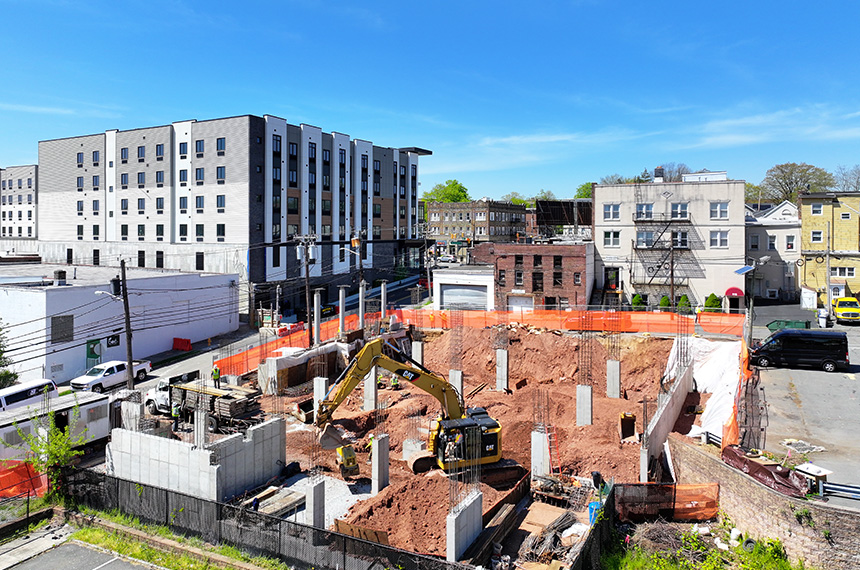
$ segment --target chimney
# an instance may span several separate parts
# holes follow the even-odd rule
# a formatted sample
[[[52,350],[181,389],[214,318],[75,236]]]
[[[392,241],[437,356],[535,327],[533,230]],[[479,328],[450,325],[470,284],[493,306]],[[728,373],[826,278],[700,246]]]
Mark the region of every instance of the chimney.
[[[656,183],[662,183],[664,180],[664,168],[661,166],[655,168],[654,173],[654,177],[653,182]]]
[[[54,286],[66,286],[66,271],[62,270],[54,270]]]

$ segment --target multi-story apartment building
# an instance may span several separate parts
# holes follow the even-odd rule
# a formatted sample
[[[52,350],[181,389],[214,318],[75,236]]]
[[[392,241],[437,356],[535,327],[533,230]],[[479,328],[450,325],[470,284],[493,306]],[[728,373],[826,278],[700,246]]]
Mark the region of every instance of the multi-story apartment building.
[[[495,307],[502,310],[531,309],[565,309],[588,304],[593,283],[594,243],[589,241],[577,243],[535,244],[491,243],[477,244],[472,253],[473,262],[493,265],[494,271]]]
[[[424,241],[418,234],[418,158],[430,152],[417,148],[388,148],[309,125],[293,125],[279,117],[248,115],[202,121],[190,120],[160,126],[43,141],[39,142],[39,230],[37,246],[45,261],[115,266],[120,258],[130,259],[136,266],[240,274],[247,291],[243,309],[274,292],[274,284],[284,284],[280,297],[284,313],[304,305],[303,257],[299,253],[297,235],[314,243],[309,251],[311,286],[325,288],[324,301],[335,294],[336,285],[352,283],[360,262],[368,280],[389,274],[397,265],[418,266]],[[349,242],[354,237],[361,238],[360,252],[354,252]]]
[[[801,226],[801,239],[800,280],[803,285],[817,292],[819,302],[828,307],[831,299],[844,296],[856,296],[860,291],[860,193],[856,192],[812,193],[799,195]]]
[[[9,238],[19,243],[24,240],[37,238],[38,168],[37,164],[25,166],[11,166],[0,170],[0,238]],[[4,250],[17,250],[16,244],[10,242]]]
[[[791,202],[785,201],[764,211],[747,206],[746,229],[747,246],[746,250],[747,264],[756,266],[756,271],[747,273],[748,284],[747,291],[755,297],[793,301],[799,298],[799,283],[796,277],[798,270],[797,262],[800,257],[800,239],[801,227],[797,206]]]
[[[478,201],[453,203],[441,202],[427,202],[428,224],[428,238],[435,240],[437,252],[452,254],[465,261],[467,249],[477,242],[516,242],[518,234],[526,235],[526,206],[484,198]]]
[[[733,272],[745,264],[745,230],[744,181],[727,180],[726,174],[709,172],[706,176],[696,172],[678,183],[662,183],[596,185],[593,192],[594,220],[596,297],[592,301],[603,304],[630,302],[636,293],[650,304],[657,305],[662,296],[674,296],[676,302],[686,294],[693,306],[704,302],[711,293],[723,298],[725,310],[740,310],[744,305],[744,278]],[[658,168],[654,180],[662,180],[662,174]]]

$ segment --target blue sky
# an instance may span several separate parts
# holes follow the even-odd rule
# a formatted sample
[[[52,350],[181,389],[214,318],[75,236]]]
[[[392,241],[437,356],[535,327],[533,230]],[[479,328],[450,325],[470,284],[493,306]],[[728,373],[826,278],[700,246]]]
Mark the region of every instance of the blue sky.
[[[242,114],[269,114],[370,140],[381,146],[420,146],[434,152],[420,161],[422,191],[455,177],[475,196],[497,198],[513,190],[529,196],[544,188],[561,198],[571,197],[579,184],[613,173],[631,176],[666,162],[682,162],[694,169],[727,170],[731,178],[758,183],[773,164],[804,161],[829,170],[860,163],[860,79],[856,30],[860,8],[858,2],[663,2],[589,1],[507,2],[278,2],[82,1],[0,0],[0,166],[35,163],[38,140]]]

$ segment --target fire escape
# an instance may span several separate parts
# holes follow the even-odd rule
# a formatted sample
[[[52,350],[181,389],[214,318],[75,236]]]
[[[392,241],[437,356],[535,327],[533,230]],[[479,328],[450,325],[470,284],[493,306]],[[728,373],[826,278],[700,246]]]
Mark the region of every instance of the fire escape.
[[[671,300],[673,307],[682,295],[687,295],[692,307],[704,300],[696,299],[690,286],[690,279],[705,277],[704,271],[694,251],[703,250],[705,245],[689,214],[686,203],[672,203],[667,212],[659,213],[653,211],[653,204],[643,203],[638,185],[635,192],[636,208],[634,215],[634,224],[636,231],[630,270],[631,282],[637,294],[648,296],[649,304],[654,305],[665,295]]]

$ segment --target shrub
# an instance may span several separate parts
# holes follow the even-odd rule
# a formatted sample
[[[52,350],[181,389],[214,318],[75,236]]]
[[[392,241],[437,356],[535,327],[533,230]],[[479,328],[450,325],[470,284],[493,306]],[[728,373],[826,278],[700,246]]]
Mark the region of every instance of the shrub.
[[[683,309],[690,309],[691,307],[690,301],[687,295],[683,294],[679,300],[678,304],[678,308]]]
[[[631,304],[634,308],[638,310],[643,308],[644,306],[644,302],[640,294],[635,294],[631,301]]]
[[[711,312],[719,312],[722,308],[722,303],[721,298],[717,296],[712,292],[707,298],[705,302],[705,310]]]
[[[668,297],[669,296],[664,295],[660,300],[659,305],[662,308],[666,308],[670,307],[670,301]]]

